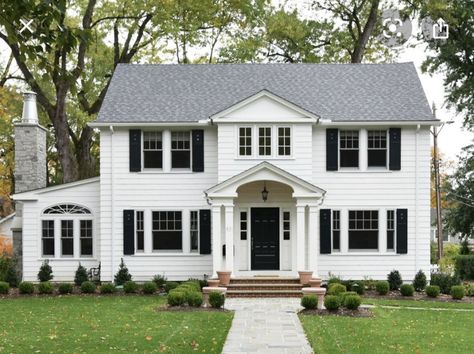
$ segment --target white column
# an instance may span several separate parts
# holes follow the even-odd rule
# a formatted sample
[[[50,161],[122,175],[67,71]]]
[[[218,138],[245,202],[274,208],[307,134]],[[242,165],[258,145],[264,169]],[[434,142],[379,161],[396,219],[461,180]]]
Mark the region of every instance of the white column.
[[[225,204],[225,233],[226,255],[226,260],[225,264],[226,264],[225,270],[233,272],[234,268],[234,230],[233,226],[234,222],[234,204]]]
[[[308,256],[309,254],[308,265],[309,270],[314,272],[314,276],[318,275],[317,274],[317,259],[319,252],[319,241],[318,218],[318,206],[309,205],[309,211],[308,215],[309,219],[308,226],[308,236],[309,240],[308,245],[309,249]]]
[[[212,205],[212,246],[213,268],[213,276],[217,276],[217,271],[222,270],[222,258],[221,225],[221,205]]]
[[[163,138],[162,145],[162,160],[163,172],[170,172],[171,168],[171,131],[169,130],[164,130],[162,133],[162,140]]]
[[[296,261],[297,271],[301,271],[305,270],[305,205],[297,204],[296,208],[297,210],[297,224],[296,257]]]

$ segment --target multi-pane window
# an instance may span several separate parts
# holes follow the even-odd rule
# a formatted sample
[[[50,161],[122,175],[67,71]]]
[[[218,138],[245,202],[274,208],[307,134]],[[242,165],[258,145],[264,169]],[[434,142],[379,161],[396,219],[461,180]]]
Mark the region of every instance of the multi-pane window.
[[[191,251],[198,251],[199,249],[199,222],[198,211],[191,211],[190,214],[190,241]]]
[[[340,251],[340,211],[338,210],[333,210],[332,213],[332,250],[335,251]]]
[[[243,240],[247,240],[248,226],[247,212],[245,211],[241,211],[240,214],[240,239]]]
[[[359,167],[359,131],[340,131],[340,167]]]
[[[365,210],[363,211],[359,210],[357,211],[349,211],[349,249],[358,250],[367,250],[378,249],[378,210]]]
[[[259,142],[258,146],[259,150],[259,155],[262,156],[271,156],[272,154],[272,133],[271,135],[272,128],[270,127],[260,127],[258,128],[259,134]]]
[[[144,164],[144,168],[162,168],[163,154],[162,132],[144,132],[143,134],[144,140],[143,144]]]
[[[53,256],[53,258],[55,254],[54,225],[54,220],[43,220],[42,223],[42,252],[43,256]]]
[[[252,128],[250,127],[240,127],[239,130],[239,155],[242,156],[251,156],[252,154]]]
[[[191,151],[190,132],[172,132],[171,147],[171,168],[190,168],[190,157]]]
[[[278,155],[281,156],[290,156],[291,154],[291,129],[288,127],[279,127],[278,130]]]
[[[93,233],[92,220],[80,220],[80,252],[81,256],[92,256],[93,254]]]
[[[290,218],[290,212],[286,211],[284,211],[283,214],[283,239],[286,240],[290,240],[291,229]]]
[[[182,213],[179,211],[157,211],[152,213],[152,222],[153,250],[182,250]]]
[[[387,250],[392,251],[394,251],[395,247],[395,211],[393,210],[387,210]]]
[[[386,167],[387,163],[387,130],[376,130],[370,131],[369,129],[368,134],[368,167]]]
[[[73,224],[73,220],[61,220],[61,255],[64,256],[73,256],[74,254],[74,245]]]
[[[143,252],[144,250],[144,212],[142,211],[136,211],[136,224],[135,228],[136,236],[136,250],[139,251]]]

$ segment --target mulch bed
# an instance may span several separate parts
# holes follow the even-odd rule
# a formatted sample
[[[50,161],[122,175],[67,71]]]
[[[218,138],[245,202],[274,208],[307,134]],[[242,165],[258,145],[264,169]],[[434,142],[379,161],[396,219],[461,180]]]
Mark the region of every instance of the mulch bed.
[[[372,311],[368,308],[361,307],[357,310],[350,310],[343,308],[341,308],[336,311],[331,311],[324,309],[321,310],[317,309],[312,310],[304,309],[299,312],[299,314],[307,315],[328,316],[337,316],[352,317],[356,317],[369,318],[374,316]]]
[[[16,298],[39,297],[57,297],[80,296],[90,297],[93,296],[101,297],[120,296],[164,296],[167,294],[165,293],[145,294],[141,292],[137,293],[126,293],[122,290],[118,290],[114,293],[110,294],[102,294],[98,291],[94,293],[89,294],[83,293],[80,291],[79,287],[75,287],[71,294],[61,294],[56,290],[51,294],[40,294],[36,292],[32,294],[20,294],[18,288],[11,288],[8,295],[6,294],[0,294],[0,299]]]
[[[233,311],[223,308],[201,307],[179,306],[170,306],[166,304],[163,305],[155,308],[155,311],[160,312],[166,311],[173,312],[233,312]]]
[[[461,300],[454,300],[451,295],[441,294],[436,298],[429,297],[424,293],[415,292],[413,296],[402,296],[399,291],[391,291],[386,295],[380,295],[375,291],[366,291],[363,297],[368,298],[378,299],[393,300],[420,300],[438,302],[468,303],[474,303],[474,297],[470,297],[466,296]]]

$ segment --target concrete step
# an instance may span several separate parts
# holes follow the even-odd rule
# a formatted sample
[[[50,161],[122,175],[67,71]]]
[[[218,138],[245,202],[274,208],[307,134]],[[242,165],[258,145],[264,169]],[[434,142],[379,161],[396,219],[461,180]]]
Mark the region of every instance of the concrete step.
[[[226,296],[230,298],[243,297],[302,297],[302,290],[227,290]]]

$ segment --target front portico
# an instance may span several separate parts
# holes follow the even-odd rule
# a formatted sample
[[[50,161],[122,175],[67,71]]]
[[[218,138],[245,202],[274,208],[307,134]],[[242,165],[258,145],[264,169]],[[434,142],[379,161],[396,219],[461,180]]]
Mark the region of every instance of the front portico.
[[[319,244],[318,211],[325,194],[324,190],[272,164],[265,161],[212,187],[205,192],[209,202],[212,206],[212,238],[213,274],[221,270],[231,271],[234,276],[265,274],[295,276],[300,270],[310,270],[317,272],[316,258]]]

